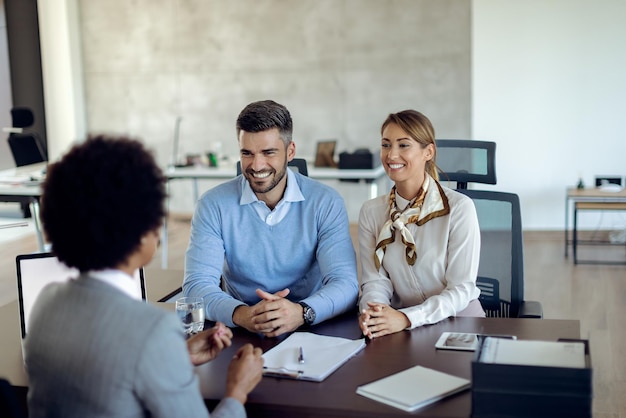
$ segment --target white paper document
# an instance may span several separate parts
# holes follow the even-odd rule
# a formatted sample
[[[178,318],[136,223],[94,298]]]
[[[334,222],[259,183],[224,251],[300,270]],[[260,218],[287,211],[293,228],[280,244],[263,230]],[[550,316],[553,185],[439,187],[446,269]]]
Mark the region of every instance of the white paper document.
[[[357,388],[357,394],[361,395],[385,404],[410,412],[417,410],[453,394],[469,388],[471,384],[469,380],[420,366],[416,366]]]
[[[263,354],[264,361],[264,375],[314,381],[318,382],[322,381],[352,357],[365,347],[365,339],[354,340],[338,337],[320,335],[308,332],[295,332],[277,345]]]
[[[494,338],[486,338],[481,351],[479,361],[483,363],[490,363],[520,365],[577,368],[585,368],[585,345],[581,342],[564,342],[544,341],[522,340],[509,340]]]

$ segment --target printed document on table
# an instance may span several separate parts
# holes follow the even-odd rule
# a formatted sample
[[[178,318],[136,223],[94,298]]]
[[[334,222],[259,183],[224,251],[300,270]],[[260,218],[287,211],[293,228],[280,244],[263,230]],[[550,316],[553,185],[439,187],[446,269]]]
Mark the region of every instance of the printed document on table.
[[[510,340],[494,338],[486,338],[483,344],[479,360],[480,362],[487,363],[538,366],[578,368],[585,368],[585,345],[581,342],[572,342],[520,340]]]
[[[365,339],[352,340],[338,337],[320,335],[308,332],[295,332],[277,345],[263,354],[264,362],[264,375],[314,381],[318,382],[322,381],[365,347]],[[303,361],[299,362],[300,354],[302,348]]]
[[[357,394],[361,395],[382,403],[410,412],[417,410],[458,392],[468,389],[471,385],[469,380],[421,366],[415,366],[401,372],[394,374],[357,388]]]

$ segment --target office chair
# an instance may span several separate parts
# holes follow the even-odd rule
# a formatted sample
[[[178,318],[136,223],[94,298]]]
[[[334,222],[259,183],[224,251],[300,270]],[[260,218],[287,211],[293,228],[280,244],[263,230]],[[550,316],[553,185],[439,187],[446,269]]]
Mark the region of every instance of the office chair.
[[[487,315],[493,317],[517,317],[542,318],[542,308],[540,302],[524,301],[523,241],[519,198],[516,194],[494,191],[467,190],[468,183],[496,184],[495,141],[449,140],[436,140],[437,150],[437,163],[441,181],[456,181],[456,190],[470,197],[474,202],[478,216],[481,234],[481,251],[477,284],[481,291],[479,299]]]
[[[458,189],[467,189],[467,183],[496,184],[495,155],[496,143],[489,141],[459,140],[440,139],[436,140],[437,152],[436,161],[439,171],[440,177],[440,181],[455,181]]]
[[[308,176],[308,172],[307,163],[305,159],[299,158],[295,158],[288,162],[288,166],[294,171],[299,173],[305,176]],[[240,161],[237,161],[237,175],[241,175],[241,165]]]
[[[542,306],[538,301],[524,301],[524,274],[523,241],[520,204],[518,195],[511,193],[465,189],[457,190],[471,198],[475,205],[479,221],[481,236],[481,249],[477,285],[481,290],[480,301],[488,317],[542,318]]]
[[[10,134],[7,140],[11,150],[15,163],[17,167],[47,161],[46,152],[40,137],[36,132],[27,131],[18,133],[14,132]],[[32,126],[34,122],[34,116],[31,110],[25,107],[15,107],[11,109],[12,123],[13,128],[23,131],[23,129]]]
[[[8,139],[9,144],[15,163],[17,167],[38,163],[47,161],[46,160],[43,149],[37,135],[33,133],[29,133],[25,134],[11,134]]]
[[[42,142],[37,133],[33,132],[24,132],[24,128],[30,127],[34,122],[34,117],[33,113],[29,108],[23,107],[15,107],[11,109],[12,127],[9,131],[10,133],[7,139],[13,158],[17,167],[47,161],[46,152]],[[31,217],[30,206],[31,198],[25,197],[7,197],[5,196],[2,201],[19,203],[24,217],[27,218]]]

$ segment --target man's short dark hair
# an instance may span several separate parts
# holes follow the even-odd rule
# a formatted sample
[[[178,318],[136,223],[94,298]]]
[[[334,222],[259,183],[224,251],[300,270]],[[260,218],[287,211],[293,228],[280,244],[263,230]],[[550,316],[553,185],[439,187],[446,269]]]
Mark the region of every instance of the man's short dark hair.
[[[73,147],[59,162],[49,165],[42,193],[41,217],[45,233],[52,246],[52,250],[62,262],[81,271],[97,270],[116,267],[139,247],[142,236],[159,227],[165,214],[164,201],[166,196],[165,179],[152,154],[145,149],[141,142],[125,137],[114,137],[101,135],[90,137],[84,142]]]
[[[236,125],[237,135],[238,139],[241,131],[256,133],[261,132],[275,128],[279,130],[280,136],[286,147],[292,140],[293,123],[289,112],[286,107],[271,100],[264,100],[251,103],[244,108],[240,113],[237,119]]]

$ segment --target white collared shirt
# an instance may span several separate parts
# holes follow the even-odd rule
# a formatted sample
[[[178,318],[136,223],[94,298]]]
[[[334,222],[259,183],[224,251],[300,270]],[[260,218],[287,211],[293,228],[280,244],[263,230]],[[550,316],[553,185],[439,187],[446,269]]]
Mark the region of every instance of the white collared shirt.
[[[137,293],[138,285],[136,282],[136,278],[128,275],[120,270],[112,269],[103,269],[105,270],[91,271],[89,272],[89,276],[106,283],[120,290],[135,299],[139,300],[143,299],[141,295]]]
[[[251,188],[247,180],[243,182],[240,201],[240,205],[252,204],[259,217],[267,224],[271,226],[278,224],[287,214],[292,202],[304,201],[304,197],[295,178],[295,175],[291,169],[287,169],[287,182],[285,191],[283,197],[276,206],[274,210],[270,210],[264,202],[259,200]]]

